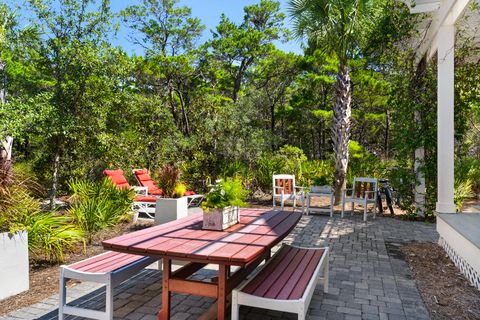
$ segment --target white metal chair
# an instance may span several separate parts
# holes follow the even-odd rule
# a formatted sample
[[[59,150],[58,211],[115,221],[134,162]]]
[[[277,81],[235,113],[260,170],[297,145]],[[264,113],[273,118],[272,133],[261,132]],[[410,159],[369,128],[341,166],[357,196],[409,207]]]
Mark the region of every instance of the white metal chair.
[[[286,174],[280,174],[278,175],[273,175],[273,186],[272,190],[273,196],[273,207],[276,208],[276,199],[280,197],[281,208],[283,211],[284,207],[284,202],[287,200],[293,200],[293,208],[295,211],[296,205],[296,201],[300,200],[302,204],[302,213],[304,212],[305,200],[305,188],[296,186],[295,181],[295,176]]]
[[[378,186],[378,182],[376,178],[354,177],[353,188],[344,190],[342,196],[342,208],[341,217],[343,218],[346,203],[351,202],[352,206],[352,214],[353,216],[355,203],[361,204],[364,208],[364,215],[363,220],[366,221],[367,219],[367,207],[369,203],[373,203],[373,214],[374,218],[376,217],[377,195]],[[346,194],[350,191],[350,195]]]

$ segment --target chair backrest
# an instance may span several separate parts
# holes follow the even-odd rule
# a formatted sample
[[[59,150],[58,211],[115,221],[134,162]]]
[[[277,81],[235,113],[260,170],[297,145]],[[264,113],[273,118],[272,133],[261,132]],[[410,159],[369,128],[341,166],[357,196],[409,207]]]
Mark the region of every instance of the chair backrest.
[[[290,195],[295,193],[295,176],[293,175],[284,174],[280,174],[278,175],[273,175],[273,186],[272,188],[273,192],[273,196],[278,196],[282,194],[282,189],[284,195]]]
[[[368,191],[375,191],[375,192],[371,192],[367,194],[368,199],[373,199],[375,198],[377,189],[378,189],[378,181],[376,178],[356,177],[354,178],[352,195],[357,198],[365,198],[365,192]]]
[[[120,189],[125,188],[130,188],[130,186],[124,175],[124,174],[123,170],[119,169],[113,170],[106,170],[108,169],[104,170],[104,174]]]
[[[133,172],[137,180],[141,186],[149,188],[148,189],[148,194],[157,195],[164,195],[164,191],[158,187],[148,173],[148,169],[134,169]]]

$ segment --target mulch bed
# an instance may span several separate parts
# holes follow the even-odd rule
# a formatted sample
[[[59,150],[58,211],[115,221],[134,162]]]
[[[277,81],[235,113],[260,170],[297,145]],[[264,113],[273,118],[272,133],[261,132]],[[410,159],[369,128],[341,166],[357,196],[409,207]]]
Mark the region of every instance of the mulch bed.
[[[400,247],[403,253],[407,262],[412,270],[418,288],[422,296],[424,302],[433,320],[447,320],[458,319],[467,320],[480,319],[480,291],[473,287],[469,283],[455,266],[443,249],[439,245],[432,243],[410,243]]]
[[[59,281],[59,265],[49,263],[35,259],[30,259],[30,271],[29,275],[30,281],[30,289],[22,293],[0,301],[0,316],[30,305],[40,302],[49,297],[58,293]],[[101,241],[126,233],[152,225],[152,223],[147,222],[145,223],[138,223],[134,225],[130,223],[123,223],[118,225],[112,229],[100,232],[94,236],[91,243],[86,246],[86,253],[83,249],[83,246],[75,252],[66,255],[64,264],[70,264],[101,253],[104,251]]]

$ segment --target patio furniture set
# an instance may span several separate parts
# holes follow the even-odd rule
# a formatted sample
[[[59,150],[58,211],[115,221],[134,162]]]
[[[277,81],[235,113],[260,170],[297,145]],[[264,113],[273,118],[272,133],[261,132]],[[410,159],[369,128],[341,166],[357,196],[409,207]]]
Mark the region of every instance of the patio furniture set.
[[[328,188],[316,188],[305,194],[305,188],[296,186],[294,175],[273,175],[273,210],[263,209],[242,209],[238,223],[222,231],[213,231],[202,228],[203,214],[196,214],[103,241],[106,253],[66,266],[61,266],[59,319],[63,320],[66,314],[97,319],[113,320],[113,288],[145,267],[157,261],[163,266],[162,289],[162,307],[157,319],[170,319],[171,296],[173,292],[211,297],[217,299],[216,310],[211,308],[210,313],[216,313],[217,319],[224,319],[227,313],[228,301],[232,306],[232,320],[238,320],[239,305],[244,305],[294,313],[298,313],[298,319],[304,319],[317,282],[323,282],[323,291],[328,292],[328,248],[302,248],[284,245],[271,257],[271,249],[285,238],[299,221],[305,208],[305,197],[307,201],[307,214],[316,209],[310,206],[311,198],[325,196],[330,199],[329,213],[333,215],[333,191]],[[69,278],[106,284],[106,296],[105,311],[93,310],[66,305],[66,282]],[[367,204],[377,204],[376,179],[356,178],[350,194],[343,193],[342,218],[346,202],[355,203],[365,205],[364,218],[366,220]],[[135,188],[145,194],[136,196],[134,204],[147,212],[158,196],[162,196],[162,191],[158,188],[145,170],[138,170],[135,175],[142,186]],[[217,265],[218,276],[208,281],[194,280],[191,276],[208,265]],[[105,174],[122,189],[130,187],[121,170],[105,170]],[[294,212],[283,211],[285,200],[293,200]],[[172,270],[172,260],[184,261],[184,265],[176,270]],[[295,212],[296,200],[302,201],[302,213]],[[281,210],[275,210],[277,197],[281,205]],[[264,266],[258,266],[265,261]]]
[[[306,188],[297,186],[295,182],[295,175],[273,175],[273,207],[276,207],[277,197],[280,200],[281,210],[283,210],[285,201],[292,200],[294,210],[298,200],[302,205],[302,213],[305,212],[305,201],[307,205],[306,214],[317,211],[322,212],[329,212],[331,217],[333,216],[334,194],[330,186],[311,186],[309,192],[305,192]],[[342,194],[342,206],[341,217],[344,218],[345,204],[351,203],[352,213],[353,215],[355,203],[363,206],[364,209],[363,218],[365,222],[367,219],[368,205],[373,203],[373,216],[376,217],[376,210],[378,203],[378,180],[374,178],[356,177],[353,182],[352,188],[344,190]],[[312,199],[326,197],[329,201],[326,208],[316,207],[311,207]]]

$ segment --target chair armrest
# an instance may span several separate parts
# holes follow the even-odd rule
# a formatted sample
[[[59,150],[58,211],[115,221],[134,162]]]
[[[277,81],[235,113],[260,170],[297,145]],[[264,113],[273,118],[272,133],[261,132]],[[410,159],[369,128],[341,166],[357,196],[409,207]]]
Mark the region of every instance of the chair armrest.
[[[136,186],[135,186],[131,188],[135,191],[136,195],[148,195],[148,187]]]
[[[307,188],[299,186],[295,186],[295,189],[299,191],[294,192],[296,193],[300,193],[299,194],[305,195],[305,189]]]

